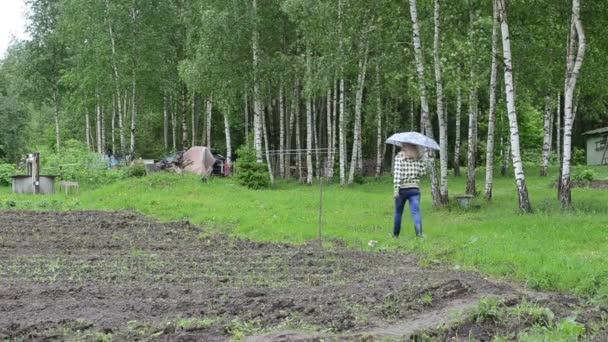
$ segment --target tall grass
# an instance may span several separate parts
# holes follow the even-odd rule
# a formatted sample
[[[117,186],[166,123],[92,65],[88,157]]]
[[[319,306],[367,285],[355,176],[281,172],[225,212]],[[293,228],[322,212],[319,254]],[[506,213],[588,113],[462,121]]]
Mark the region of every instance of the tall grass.
[[[550,177],[529,176],[528,182],[534,213],[520,214],[517,208],[517,194],[513,178],[496,177],[493,202],[476,199],[473,207],[465,211],[454,205],[441,209],[432,209],[428,184],[423,184],[422,210],[425,239],[416,239],[408,216],[405,220],[401,238],[395,241],[389,237],[392,230],[393,202],[390,178],[369,181],[365,184],[344,188],[334,184],[323,187],[323,236],[325,240],[340,239],[351,247],[363,249],[387,249],[400,248],[420,253],[422,263],[444,263],[458,269],[477,270],[485,274],[520,281],[534,289],[557,290],[608,301],[608,190],[573,188],[573,209],[563,211],[556,200],[556,190],[551,186],[557,172],[553,169]],[[319,184],[308,186],[280,181],[272,190],[254,191],[240,186],[230,179],[213,178],[206,184],[195,177],[160,174],[144,178],[121,181],[71,197],[59,194],[48,197],[16,196],[5,190],[0,191],[0,205],[31,208],[70,209],[135,210],[162,220],[188,220],[208,228],[251,239],[301,243],[318,237]],[[450,195],[464,193],[465,177],[450,180]],[[483,191],[483,172],[478,170],[478,189]],[[594,168],[595,172],[602,177],[608,176],[606,168]],[[367,245],[369,240],[379,241],[373,248]]]

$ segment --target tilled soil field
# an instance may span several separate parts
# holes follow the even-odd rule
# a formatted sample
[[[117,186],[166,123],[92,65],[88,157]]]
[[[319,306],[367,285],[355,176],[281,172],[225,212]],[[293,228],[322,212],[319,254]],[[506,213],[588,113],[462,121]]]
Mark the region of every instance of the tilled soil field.
[[[549,308],[556,317],[546,317],[553,321],[575,315],[590,333],[592,324],[601,319],[601,312],[584,308],[576,298],[555,294],[529,293],[510,285],[487,280],[475,274],[455,271],[439,266],[421,268],[415,256],[393,252],[363,252],[340,248],[322,249],[315,244],[297,245],[251,242],[208,232],[187,222],[159,223],[134,213],[96,212],[44,212],[0,211],[0,340],[109,340],[210,341],[243,340],[258,341],[409,340],[490,340],[497,335],[516,337],[519,332],[544,321],[523,315],[517,320],[501,319],[495,311],[517,306],[522,300]],[[599,340],[604,336],[600,330],[591,338]],[[490,313],[479,306],[490,306]]]

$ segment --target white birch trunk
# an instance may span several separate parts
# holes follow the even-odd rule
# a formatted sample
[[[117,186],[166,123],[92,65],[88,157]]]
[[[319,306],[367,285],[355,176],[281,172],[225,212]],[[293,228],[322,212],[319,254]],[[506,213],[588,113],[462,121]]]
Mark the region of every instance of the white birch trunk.
[[[328,183],[333,181],[334,174],[336,146],[336,134],[337,130],[336,127],[338,122],[337,117],[338,90],[337,82],[334,79],[333,94],[333,101],[331,121],[332,121],[331,132],[331,146],[330,144],[331,152],[331,157],[328,163]]]
[[[339,91],[340,95],[339,104],[339,163],[340,185],[345,185],[346,183],[345,172],[346,174],[346,145],[345,108],[345,98],[344,79],[340,79],[339,84]]]
[[[384,150],[383,147],[384,143],[382,137],[382,112],[381,93],[380,89],[381,85],[380,69],[378,65],[376,65],[376,84],[377,88],[376,101],[376,111],[377,109],[376,126],[377,130],[376,135],[377,140],[376,149],[376,164],[375,177],[378,178],[380,177],[382,169],[383,154]]]
[[[359,71],[357,83],[355,102],[354,134],[349,174],[348,183],[351,186],[354,182],[355,171],[359,166],[361,155],[360,156],[362,136],[361,138],[362,110],[363,93],[365,82],[368,54],[368,45],[367,36],[363,36],[363,55],[359,62]]]
[[[556,147],[557,161],[561,169],[561,137],[562,139],[561,132],[561,95],[558,91],[557,100],[557,107],[556,114],[555,127]]]
[[[105,109],[103,105],[100,106],[101,118],[101,136],[102,148],[102,152],[105,153],[107,149],[107,144],[105,126],[106,128],[105,117]]]
[[[347,156],[346,147],[345,106],[344,68],[343,63],[343,59],[340,63],[339,95],[339,147],[339,163],[340,185],[344,186],[346,183],[346,179],[345,175],[346,171]],[[342,59],[344,58],[343,46],[342,17],[342,0],[338,0],[338,14],[340,38],[339,39],[339,52]]]
[[[99,101],[99,96],[100,95],[96,94],[96,131],[97,151],[100,155],[101,154],[103,153],[102,140],[102,128],[101,111]]]
[[[312,126],[311,81],[312,83],[311,66],[311,60],[309,43],[307,41],[306,52],[306,87],[305,91],[306,111],[306,155],[307,171],[306,184],[312,184],[313,175],[312,152],[313,135]]]
[[[253,29],[252,40],[253,71],[254,77],[253,83],[254,91],[254,120],[253,124],[254,134],[254,146],[256,153],[257,162],[262,162],[262,118],[263,112],[259,90],[259,85],[258,66],[259,62],[258,49],[258,31],[257,26]],[[254,20],[257,20],[257,0],[253,0],[253,4]]]
[[[111,46],[111,53],[112,57],[111,59],[116,98],[118,107],[117,110],[119,118],[119,125],[121,144],[121,154],[124,154],[125,148],[124,137],[123,122],[122,122],[124,114],[121,105],[120,79],[119,75],[119,71],[116,59],[117,59],[116,46],[114,33],[112,24],[110,20],[111,19],[110,12],[110,0],[105,0],[105,12]]]
[[[115,144],[115,135],[116,115],[116,99],[114,94],[113,93],[112,100],[112,108],[111,129],[111,145],[112,153],[116,153]]]
[[[226,143],[226,156],[228,163],[229,165],[231,161],[232,151],[231,141],[230,128],[230,124],[227,110],[223,110],[224,123],[224,127]]]
[[[412,19],[414,53],[416,65],[416,69],[420,94],[421,108],[421,117],[422,125],[421,130],[429,137],[434,138],[432,127],[429,115],[429,106],[427,100],[427,91],[425,83],[424,68],[424,61],[423,57],[420,30],[417,13],[417,9],[416,0],[409,0],[411,21]],[[438,181],[435,166],[434,156],[430,157],[431,179],[431,190],[434,206],[437,207],[441,205],[441,196],[438,187]]]
[[[271,183],[272,184],[274,185],[274,176],[272,167],[272,163],[270,159],[269,148],[268,137],[265,114],[263,113],[262,112],[261,119],[261,123],[263,134],[264,146],[268,170]]]
[[[191,141],[191,145],[192,147],[196,146],[196,139],[197,133],[198,119],[196,111],[196,94],[194,91],[191,97],[191,137],[192,137]]]
[[[547,172],[548,166],[549,156],[551,148],[551,134],[552,130],[551,123],[551,119],[552,115],[550,105],[550,100],[548,96],[545,99],[544,119],[543,132],[543,143],[542,148],[541,163],[540,176],[547,177]]]
[[[305,180],[303,179],[302,160],[302,155],[301,150],[302,146],[301,142],[300,107],[300,85],[299,80],[296,79],[294,87],[294,97],[292,105],[294,106],[295,120],[295,138],[296,152],[296,164],[298,177],[298,181],[301,183]]]
[[[531,207],[525,177],[520,151],[519,134],[517,119],[515,100],[515,93],[513,79],[513,72],[511,48],[508,21],[507,22],[505,0],[498,0],[498,10],[502,36],[502,40],[504,63],[504,74],[507,108],[510,130],[510,146],[514,172],[518,191],[519,207],[523,212],[531,212]]]
[[[279,148],[280,152],[279,159],[279,166],[280,174],[281,178],[286,179],[285,168],[285,139],[286,135],[285,128],[285,119],[284,96],[283,85],[281,81],[279,88],[279,136],[280,134],[279,141]]]
[[[576,111],[573,107],[575,89],[583,62],[586,48],[586,39],[580,15],[580,0],[572,0],[572,27],[570,37],[572,43],[569,44],[568,59],[568,71],[565,83],[564,98],[564,113],[562,169],[559,192],[559,198],[563,207],[569,207],[571,203],[570,172],[572,152],[572,128]]]
[[[206,123],[205,127],[206,135],[206,145],[210,150],[211,148],[211,127],[212,123],[213,101],[213,97],[211,96],[207,99],[206,108]]]
[[[130,140],[130,154],[131,158],[134,158],[135,154],[134,155],[136,143],[136,116],[137,112],[136,101],[136,82],[134,77],[132,81],[132,90],[131,117]]]
[[[126,95],[125,93],[124,100],[125,101],[124,106],[120,107],[120,103],[121,99],[117,94],[118,104],[118,113],[119,125],[120,147],[120,152],[124,157],[124,154],[126,150],[126,144],[124,128],[124,120],[126,108]]]
[[[317,179],[321,178],[320,165],[319,152],[318,150],[320,146],[319,137],[321,129],[320,127],[321,125],[319,122],[321,121],[320,114],[314,100],[311,99],[312,103],[313,135],[314,140],[313,142],[313,146],[315,157],[315,174]],[[316,115],[319,114],[319,116]]]
[[[168,138],[168,114],[167,103],[167,99],[166,95],[164,96],[163,97],[163,135],[164,141],[163,139],[164,145],[164,151],[167,152],[168,150],[169,143]]]
[[[495,127],[496,119],[496,95],[498,60],[498,26],[496,0],[493,0],[493,19],[492,42],[492,59],[490,85],[489,107],[488,120],[488,128],[486,148],[486,166],[485,199],[489,201],[492,199],[493,186],[494,164]]]
[[[477,148],[477,89],[471,88],[469,96],[469,115],[468,138],[467,167],[467,178],[466,193],[470,195],[476,195],[476,170]],[[471,69],[471,79],[473,80],[475,77],[474,71]]]
[[[181,126],[182,132],[181,130],[182,136],[181,145],[182,149],[186,149],[187,145],[188,130],[187,123],[187,91],[185,87],[182,89],[181,110]]]
[[[89,152],[92,151],[91,146],[91,127],[90,122],[89,113],[88,109],[86,109],[85,114],[85,138],[87,146],[87,149]]]
[[[434,0],[434,24],[435,28],[434,33],[434,44],[433,53],[435,73],[437,112],[439,127],[440,163],[440,194],[439,201],[443,204],[448,204],[448,147],[447,116],[445,115],[444,104],[443,84],[441,71],[440,48],[441,44],[440,43],[440,0]]]
[[[323,166],[326,167],[323,172],[329,183],[331,180],[331,172],[330,174],[331,166],[331,161],[333,158],[333,146],[332,142],[333,136],[333,125],[332,102],[332,91],[331,86],[327,92],[326,104],[327,106],[326,110],[327,130],[327,163]]]
[[[288,150],[292,150],[292,141],[293,133],[295,130],[295,124],[296,116],[295,118],[297,107],[296,103],[297,99],[297,81],[295,81],[293,87],[292,92],[292,96],[290,104],[289,123],[288,122],[287,138],[286,145]],[[287,178],[291,178],[291,158],[292,154],[290,152],[286,160],[286,166],[285,164]]]
[[[453,159],[454,167],[454,174],[456,177],[460,177],[460,163],[461,141],[461,119],[462,97],[460,83],[460,81],[457,87],[457,102],[455,124],[455,138],[454,161]]]
[[[245,134],[246,144],[249,144],[249,109],[247,92],[245,89],[244,100],[244,106],[245,126]]]
[[[172,129],[172,143],[173,151],[177,151],[177,109],[176,111],[174,100],[172,96],[171,95],[170,100],[171,115]]]

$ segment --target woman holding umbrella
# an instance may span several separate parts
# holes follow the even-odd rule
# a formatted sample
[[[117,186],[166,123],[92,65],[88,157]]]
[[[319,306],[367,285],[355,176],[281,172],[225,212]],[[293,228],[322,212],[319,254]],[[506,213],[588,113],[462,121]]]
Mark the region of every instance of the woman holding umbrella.
[[[387,143],[393,144],[401,146],[401,151],[395,156],[394,167],[394,187],[395,209],[393,236],[395,239],[399,236],[401,229],[401,224],[405,201],[409,202],[410,211],[414,224],[416,236],[422,236],[422,222],[420,212],[420,201],[421,197],[420,188],[420,178],[428,173],[426,163],[423,159],[423,153],[422,148],[439,149],[435,141],[417,132],[409,132],[395,134],[388,139]]]

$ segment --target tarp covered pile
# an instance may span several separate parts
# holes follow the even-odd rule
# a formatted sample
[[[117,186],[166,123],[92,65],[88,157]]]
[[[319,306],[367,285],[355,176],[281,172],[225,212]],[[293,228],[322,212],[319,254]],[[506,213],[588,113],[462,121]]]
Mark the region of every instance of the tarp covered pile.
[[[164,171],[180,173],[185,171],[186,172],[193,173],[205,177],[209,176],[213,170],[213,166],[216,160],[208,147],[195,146],[184,152],[177,152],[172,154],[166,158],[156,163],[154,169],[157,171]]]

